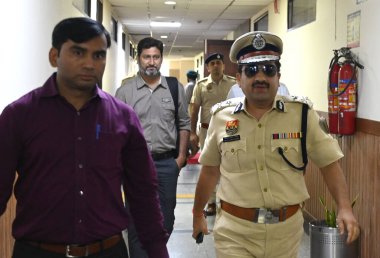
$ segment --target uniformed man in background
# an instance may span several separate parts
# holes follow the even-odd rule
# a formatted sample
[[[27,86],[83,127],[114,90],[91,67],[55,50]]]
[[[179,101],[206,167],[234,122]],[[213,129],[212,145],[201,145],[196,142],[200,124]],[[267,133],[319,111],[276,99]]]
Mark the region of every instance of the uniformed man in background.
[[[190,108],[191,111],[190,116],[191,121],[190,142],[192,149],[197,149],[199,145],[202,150],[211,117],[210,111],[213,105],[217,103],[225,100],[230,89],[236,82],[235,78],[224,74],[224,69],[225,67],[222,53],[214,53],[205,58],[205,64],[209,73],[209,76],[199,80],[194,89],[191,101]],[[205,213],[210,216],[216,214],[216,202],[215,191],[208,203],[208,206]],[[199,112],[200,110],[200,128],[197,129]]]
[[[338,207],[337,223],[341,232],[348,231],[347,243],[357,240],[360,231],[358,223],[353,214],[344,175],[338,161],[344,156],[336,140],[331,137],[326,130],[327,126],[322,126],[321,119],[308,102],[298,98],[276,95],[280,77],[280,57],[283,46],[280,38],[268,32],[249,32],[236,39],[230,50],[230,59],[239,65],[237,79],[246,97],[222,102],[214,107],[204,147],[200,156],[201,172],[196,189],[193,213],[193,238],[201,232],[208,234],[207,223],[203,215],[202,210],[219,179],[218,197],[221,201],[221,206],[218,210],[213,230],[217,257],[239,258],[246,257],[296,258],[303,233],[303,217],[300,206],[309,196],[304,179],[304,172],[308,157],[320,168],[324,180]]]

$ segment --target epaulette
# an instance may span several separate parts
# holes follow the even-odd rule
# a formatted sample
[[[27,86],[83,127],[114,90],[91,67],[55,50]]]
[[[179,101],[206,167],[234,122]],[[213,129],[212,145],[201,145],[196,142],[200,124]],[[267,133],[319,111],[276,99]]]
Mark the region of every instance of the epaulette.
[[[207,81],[208,77],[204,77],[206,78],[203,78],[197,81],[197,83],[204,82],[202,81]]]
[[[285,102],[296,102],[306,104],[311,108],[313,107],[313,103],[312,102],[308,97],[304,96],[282,96],[282,98],[284,101]]]
[[[240,112],[240,111],[242,107],[242,100],[245,98],[239,97],[235,98],[232,98],[218,103],[214,105],[213,106],[211,109],[211,114],[213,115],[222,110],[225,108],[234,106],[235,108],[234,113]]]
[[[228,75],[226,75],[227,78],[232,80],[236,81],[236,78],[232,76]]]

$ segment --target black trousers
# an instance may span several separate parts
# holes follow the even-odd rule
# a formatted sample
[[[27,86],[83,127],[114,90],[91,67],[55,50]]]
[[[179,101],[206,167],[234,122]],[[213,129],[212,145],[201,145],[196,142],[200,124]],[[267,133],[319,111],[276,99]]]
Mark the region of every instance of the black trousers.
[[[65,254],[59,254],[47,251],[37,247],[31,245],[25,242],[16,240],[14,246],[13,254],[12,258],[66,258]],[[102,251],[98,253],[87,256],[89,258],[128,258],[128,252],[124,241],[120,241],[119,243],[112,247]]]

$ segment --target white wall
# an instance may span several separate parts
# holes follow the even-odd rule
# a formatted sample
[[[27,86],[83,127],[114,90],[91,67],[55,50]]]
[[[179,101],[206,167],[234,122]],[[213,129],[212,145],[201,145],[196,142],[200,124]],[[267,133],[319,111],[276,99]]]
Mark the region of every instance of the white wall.
[[[355,0],[317,0],[317,18],[315,22],[287,32],[287,1],[281,0],[279,4],[279,13],[275,14],[273,8],[273,3],[267,7],[269,18],[269,30],[279,35],[284,40],[284,53],[282,59],[282,81],[286,83],[292,94],[309,96],[313,101],[317,110],[327,111],[327,80],[328,66],[333,54],[331,50],[346,46],[347,24],[347,15],[359,10],[361,11],[360,47],[351,50],[358,56],[360,61],[366,68],[360,72],[359,83],[359,98],[358,117],[380,121],[380,102],[378,98],[380,94],[376,91],[380,82],[379,72],[376,71],[376,64],[380,57],[380,34],[376,32],[380,22],[378,11],[380,7],[380,0],[368,0],[358,5]],[[66,17],[83,16],[72,4],[72,0],[18,0],[4,2],[0,12],[0,21],[3,31],[0,47],[2,49],[0,85],[0,111],[9,103],[31,90],[43,84],[53,71],[48,62],[48,54],[51,44],[51,33],[56,23]],[[122,29],[119,24],[118,45],[113,42],[108,54],[107,65],[103,80],[103,88],[113,95],[123,78],[130,72],[135,73],[136,63],[126,64],[131,61],[129,57],[129,47],[125,53],[121,45],[121,35]],[[103,24],[110,32],[111,20],[111,9],[108,0],[104,0]],[[167,73],[168,65],[164,64],[163,69]],[[96,7],[96,1],[92,0],[92,7]],[[201,75],[203,71],[202,67],[198,67]],[[95,12],[91,12],[94,19]]]
[[[0,12],[0,23],[2,27],[2,36],[0,42],[0,48],[2,51],[2,57],[0,60],[1,74],[0,79],[0,113],[6,105],[20,97],[31,90],[42,85],[46,80],[55,70],[50,66],[48,58],[48,53],[51,46],[51,36],[54,26],[61,20],[68,17],[81,16],[85,16],[76,7],[72,5],[72,0],[19,0],[4,2]],[[107,64],[103,80],[103,88],[113,95],[116,89],[120,84],[121,79],[125,77],[125,63],[124,52],[121,45],[121,27],[119,27],[118,44],[113,41],[111,45],[111,49],[108,51]],[[110,23],[111,19],[110,6],[107,0],[104,0],[103,24],[110,32]],[[92,0],[92,18],[95,18],[96,0]]]
[[[380,23],[380,17],[377,12],[380,8],[380,1],[374,0],[368,0],[360,4],[356,4],[356,0],[317,0],[317,21],[293,30],[287,31],[287,1],[279,1],[279,13],[275,15],[272,4],[268,6],[269,20],[269,30],[283,38],[284,52],[282,58],[282,76],[281,81],[285,82],[292,94],[309,96],[312,100],[316,109],[322,111],[327,111],[327,85],[328,67],[333,54],[333,49],[337,49],[347,45],[347,15],[361,10],[360,43],[360,47],[352,49],[353,53],[359,57],[359,61],[365,66],[364,70],[359,71],[359,94],[358,117],[372,120],[380,121],[380,102],[378,98],[380,94],[376,91],[380,82],[380,77],[376,69],[376,63],[380,58],[379,48],[380,44],[380,34],[375,32]]]

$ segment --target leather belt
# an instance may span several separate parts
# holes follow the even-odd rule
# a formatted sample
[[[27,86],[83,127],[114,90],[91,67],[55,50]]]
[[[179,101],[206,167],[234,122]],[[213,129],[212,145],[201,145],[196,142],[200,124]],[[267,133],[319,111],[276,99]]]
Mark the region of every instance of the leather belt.
[[[154,161],[156,161],[166,159],[173,158],[174,156],[174,151],[166,151],[168,152],[158,153],[151,153],[151,155]]]
[[[24,241],[31,245],[47,251],[61,254],[65,254],[66,257],[85,257],[94,254],[98,253],[103,250],[108,249],[114,246],[119,243],[122,238],[122,234],[118,234],[103,240],[97,241],[93,243],[85,245],[79,245],[71,244],[73,245],[53,244],[40,242],[28,241]]]
[[[209,128],[209,124],[207,123],[201,123],[201,127],[207,129]]]
[[[245,208],[237,206],[221,200],[221,209],[234,216],[243,219],[256,223],[265,224],[272,224],[284,221],[292,216],[299,210],[300,206],[299,204],[293,205],[285,206],[279,209],[257,208]]]

